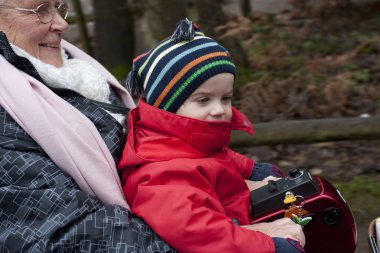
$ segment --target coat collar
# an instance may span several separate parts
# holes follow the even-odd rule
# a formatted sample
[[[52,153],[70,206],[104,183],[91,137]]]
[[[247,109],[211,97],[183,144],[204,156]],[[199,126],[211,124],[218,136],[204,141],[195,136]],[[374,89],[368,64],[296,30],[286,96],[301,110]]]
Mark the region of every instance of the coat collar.
[[[11,64],[20,70],[33,77],[39,81],[43,83],[42,79],[41,78],[35,68],[29,60],[16,54],[12,48],[5,34],[5,33],[0,31],[0,54]]]
[[[209,155],[222,150],[228,146],[230,139],[232,130],[243,130],[253,135],[253,129],[252,125],[246,117],[239,111],[233,107],[233,114],[231,122],[215,121],[207,121],[190,118],[179,115],[162,110],[148,104],[143,100],[139,100],[139,107],[131,111],[130,125],[132,133],[134,130],[144,130],[144,136],[149,136],[149,145],[153,145],[151,136],[171,137],[175,137],[183,144],[192,146],[194,150],[191,152],[200,151],[205,155]],[[144,145],[144,138],[140,137],[134,141],[140,145]],[[157,140],[156,144],[162,142],[162,139],[153,139]],[[175,152],[176,147],[172,148]]]

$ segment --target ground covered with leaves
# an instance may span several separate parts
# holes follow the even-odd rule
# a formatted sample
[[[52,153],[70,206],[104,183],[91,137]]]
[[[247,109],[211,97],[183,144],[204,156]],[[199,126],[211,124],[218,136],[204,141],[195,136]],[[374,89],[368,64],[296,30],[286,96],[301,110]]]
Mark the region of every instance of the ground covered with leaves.
[[[369,117],[380,114],[380,11],[380,2],[363,6],[345,6],[322,5],[328,1],[320,1],[321,6],[299,6],[288,12],[276,15],[270,14],[256,14],[250,17],[238,17],[227,24],[217,28],[223,39],[234,37],[241,39],[243,48],[247,54],[248,66],[240,68],[235,94],[237,99],[236,104],[254,123],[284,120],[341,117]],[[380,214],[380,140],[375,140],[351,142],[347,141],[304,145],[280,145],[269,147],[257,147],[239,150],[259,160],[276,163],[280,167],[286,170],[296,167],[308,168],[313,174],[322,176],[335,184],[341,191],[350,204],[358,226],[359,236],[359,244],[356,252],[368,252],[367,234],[369,222]]]

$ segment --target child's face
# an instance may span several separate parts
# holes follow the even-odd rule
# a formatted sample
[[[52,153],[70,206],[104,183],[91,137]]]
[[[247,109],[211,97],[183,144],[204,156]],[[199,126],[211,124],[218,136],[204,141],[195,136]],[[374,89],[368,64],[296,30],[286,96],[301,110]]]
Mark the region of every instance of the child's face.
[[[194,91],[190,97],[186,100],[175,114],[197,119],[211,121],[230,121],[232,116],[231,102],[233,91],[234,76],[229,73],[223,73],[216,75],[206,81]]]

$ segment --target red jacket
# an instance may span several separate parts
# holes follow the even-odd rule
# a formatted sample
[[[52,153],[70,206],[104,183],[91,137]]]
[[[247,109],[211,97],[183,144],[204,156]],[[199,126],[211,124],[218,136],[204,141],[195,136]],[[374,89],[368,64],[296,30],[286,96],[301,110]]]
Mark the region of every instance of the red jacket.
[[[122,183],[124,192],[133,212],[144,219],[162,238],[181,253],[190,252],[210,253],[214,252],[223,253],[239,252],[260,253],[270,253],[275,252],[273,241],[270,237],[262,233],[245,229],[238,226],[249,224],[249,191],[244,181],[252,174],[253,160],[227,149],[232,129],[238,129],[253,133],[252,126],[244,115],[233,107],[232,122],[212,122],[193,119],[181,116],[158,109],[141,100],[138,108],[131,110],[129,118],[129,131],[127,143],[118,166],[122,176]],[[234,224],[233,220],[237,221],[239,225]]]

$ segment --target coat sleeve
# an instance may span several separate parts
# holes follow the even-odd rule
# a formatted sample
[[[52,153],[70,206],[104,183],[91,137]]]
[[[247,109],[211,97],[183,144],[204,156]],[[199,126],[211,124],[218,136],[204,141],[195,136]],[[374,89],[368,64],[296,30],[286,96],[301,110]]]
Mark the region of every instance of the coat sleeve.
[[[236,167],[243,178],[248,180],[251,176],[253,171],[255,161],[252,159],[244,155],[238,153],[230,149],[228,149],[228,154],[232,160],[233,160],[236,165]]]
[[[141,217],[168,243],[181,253],[228,252],[266,253],[275,252],[273,241],[270,237],[262,233],[249,230],[234,224],[231,218],[227,217],[221,205],[207,180],[197,170],[175,169],[170,170],[171,164],[161,163],[161,167],[166,168],[162,171],[149,165],[142,167],[130,175],[125,186],[127,194],[127,199],[136,215]],[[130,190],[137,189],[137,191]]]

